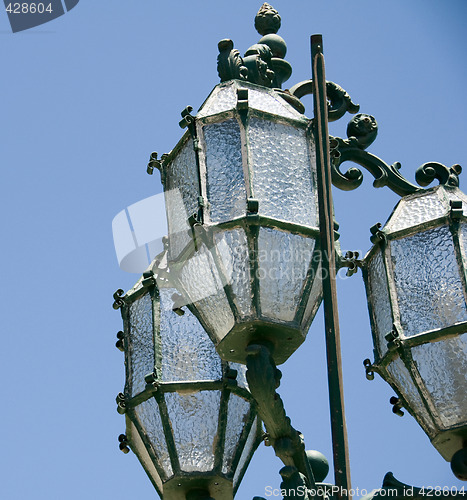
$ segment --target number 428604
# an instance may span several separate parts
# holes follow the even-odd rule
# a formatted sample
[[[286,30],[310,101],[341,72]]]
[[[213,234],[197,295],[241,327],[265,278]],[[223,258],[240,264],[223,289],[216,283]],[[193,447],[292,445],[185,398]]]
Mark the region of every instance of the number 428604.
[[[6,12],[10,14],[33,14],[37,13],[41,14],[46,12],[51,13],[53,12],[51,3],[47,4],[41,3],[9,3],[6,8]]]

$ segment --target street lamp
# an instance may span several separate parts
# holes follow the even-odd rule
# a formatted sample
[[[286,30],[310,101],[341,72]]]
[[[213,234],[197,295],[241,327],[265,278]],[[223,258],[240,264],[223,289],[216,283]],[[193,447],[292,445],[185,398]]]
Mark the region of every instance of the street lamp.
[[[327,473],[327,462],[321,454],[305,450],[304,438],[291,424],[278,393],[281,375],[276,365],[285,362],[304,340],[320,303],[324,302],[326,342],[335,482],[334,497],[349,497],[350,473],[344,409],[335,275],[339,267],[348,267],[349,276],[362,266],[365,276],[376,348],[375,364],[365,360],[368,378],[377,370],[393,386],[401,398],[394,404],[398,413],[402,404],[415,416],[443,456],[452,462],[457,477],[465,478],[465,356],[464,325],[467,320],[462,211],[459,204],[466,197],[457,189],[460,166],[448,168],[438,163],[424,164],[417,172],[417,181],[424,186],[438,178],[440,187],[426,190],[409,183],[399,172],[400,164],[389,165],[365,150],[377,136],[377,124],[373,116],[362,114],[343,88],[325,80],[321,35],[311,39],[313,78],[284,91],[281,86],[291,73],[284,40],[277,34],[281,18],[269,4],[262,5],[254,23],[262,38],[241,57],[230,39],[219,42],[218,70],[221,80],[194,117],[191,106],[183,109],[180,125],[188,130],[174,149],[165,156],[151,155],[147,173],[159,168],[164,188],[169,232],[165,249],[130,293],[116,292],[114,307],[122,309],[125,327],[117,345],[126,352],[127,381],[124,394],[118,396],[119,411],[127,415],[127,433],[120,438],[123,451],[133,448],[163,498],[232,498],[259,438],[258,421],[264,422],[264,439],[286,466],[280,470],[285,499],[300,492],[304,499],[325,495],[322,483]],[[333,212],[331,184],[348,191],[362,183],[362,173],[356,166],[343,173],[339,167],[348,160],[358,164],[375,176],[375,187],[387,186],[404,198],[384,229],[372,227],[374,247],[362,263],[353,252],[341,255]],[[341,118],[347,112],[357,115],[349,122],[346,139],[328,136],[328,122]],[[437,378],[434,388],[430,370],[437,361],[441,371],[454,353],[453,371]],[[306,119],[300,97],[313,93],[314,117]],[[426,301],[437,311],[426,319]],[[237,429],[230,444],[226,443],[229,428]],[[434,245],[433,252],[426,249],[427,242]]]

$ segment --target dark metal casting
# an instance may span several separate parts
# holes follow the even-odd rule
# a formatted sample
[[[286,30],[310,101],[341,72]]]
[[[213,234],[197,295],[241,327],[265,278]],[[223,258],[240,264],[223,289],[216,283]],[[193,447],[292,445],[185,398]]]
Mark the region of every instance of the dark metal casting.
[[[292,70],[290,63],[283,59],[287,50],[286,42],[276,34],[280,27],[280,17],[277,11],[265,2],[257,14],[255,21],[255,27],[262,38],[248,49],[242,58],[238,49],[234,49],[233,41],[229,39],[223,39],[218,44],[219,51],[217,68],[221,83],[233,79],[243,80],[270,88],[281,88],[283,82],[291,76]]]
[[[118,289],[113,295],[114,302],[112,307],[116,310],[117,310],[123,306],[124,304],[124,300],[123,298],[124,294],[124,290],[120,289]]]
[[[266,428],[269,443],[274,447],[276,454],[286,466],[292,467],[303,476],[305,484],[310,488],[314,487],[314,476],[306,455],[303,437],[291,424],[290,418],[286,414],[282,400],[276,391],[280,384],[281,372],[277,369],[267,345],[252,344],[247,349],[247,370],[246,375],[251,393],[258,405],[258,413]]]
[[[348,112],[353,114],[358,112],[360,107],[358,104],[354,104],[350,96],[342,87],[335,83],[327,80],[326,85],[328,120],[330,122],[338,120]],[[289,89],[290,94],[297,98],[300,98],[306,95],[313,94],[314,85],[312,79],[298,83]]]

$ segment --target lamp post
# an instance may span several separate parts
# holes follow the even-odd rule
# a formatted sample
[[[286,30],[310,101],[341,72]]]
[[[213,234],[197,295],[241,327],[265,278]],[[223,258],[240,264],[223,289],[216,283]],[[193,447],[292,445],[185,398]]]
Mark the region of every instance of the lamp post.
[[[458,400],[453,419],[446,424],[434,400],[439,389],[423,379],[421,366],[411,360],[418,347],[431,346],[458,354],[457,369],[465,363],[465,345],[462,340],[466,289],[460,228],[462,217],[456,196],[450,213],[437,213],[421,229],[449,232],[456,270],[455,313],[441,325],[400,332],[404,307],[399,303],[404,292],[404,263],[392,270],[397,250],[421,223],[409,220],[407,228],[373,228],[374,242],[380,246],[361,263],[356,255],[341,255],[333,212],[331,183],[342,189],[355,189],[362,181],[361,171],[354,167],[342,174],[339,166],[350,160],[369,170],[376,177],[375,187],[387,186],[403,197],[428,197],[432,193],[407,182],[397,168],[364,151],[376,137],[377,124],[372,116],[359,114],[349,123],[347,139],[329,137],[327,123],[359,110],[342,87],[325,80],[321,36],[312,37],[312,79],[283,92],[280,87],[290,75],[285,42],[277,34],[281,19],[272,7],[264,3],[254,22],[262,38],[241,57],[229,39],[219,42],[218,70],[221,81],[194,117],[191,107],[183,110],[180,125],[188,129],[176,147],[167,155],[152,154],[147,173],[160,169],[166,198],[169,233],[166,251],[159,256],[137,286],[127,294],[116,293],[114,307],[122,309],[125,325],[118,345],[126,351],[127,379],[125,393],[118,396],[119,410],[127,415],[127,434],[121,438],[121,449],[134,449],[163,498],[231,498],[258,441],[257,417],[265,424],[264,438],[284,464],[281,474],[285,491],[304,491],[307,499],[324,479],[321,456],[305,451],[303,436],[292,427],[277,390],[281,376],[275,365],[283,363],[302,343],[320,303],[324,299],[326,339],[336,497],[346,497],[351,484],[344,411],[335,274],[339,267],[347,266],[351,275],[361,266],[365,274],[378,354],[374,364],[366,362],[368,377],[377,370],[399,393],[397,412],[403,404],[419,420],[445,458],[453,461],[453,469],[459,478],[465,474],[465,414],[462,377],[447,377]],[[417,179],[424,186],[436,178],[443,184],[435,193],[453,193],[460,168],[431,163],[421,167]],[[453,300],[446,286],[426,285],[439,309],[448,308]],[[192,379],[192,359],[209,360],[224,367],[220,373],[212,369]],[[313,93],[314,119],[306,119],[300,97]],[[164,337],[169,345],[189,346],[189,357],[164,347]],[[175,362],[183,375],[174,380],[164,373],[164,361],[168,373]],[[153,406],[143,414],[152,416],[146,427],[138,414],[149,400]],[[394,345],[382,352],[381,335]],[[228,446],[228,428],[239,429]],[[248,367],[242,383],[232,373],[242,373]],[[433,272],[426,272],[427,283],[433,280]],[[185,458],[188,439],[191,458]],[[426,424],[425,413],[429,413],[431,427]]]

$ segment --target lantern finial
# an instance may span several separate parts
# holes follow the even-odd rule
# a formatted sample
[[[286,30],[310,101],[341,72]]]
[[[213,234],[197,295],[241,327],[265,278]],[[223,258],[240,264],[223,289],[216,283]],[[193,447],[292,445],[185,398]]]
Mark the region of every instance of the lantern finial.
[[[280,29],[281,25],[281,18],[277,10],[275,10],[269,3],[264,3],[259,10],[255,18],[255,27],[258,33],[262,35],[275,34]]]

